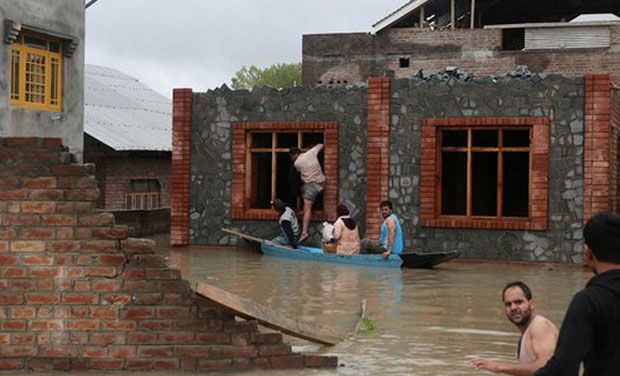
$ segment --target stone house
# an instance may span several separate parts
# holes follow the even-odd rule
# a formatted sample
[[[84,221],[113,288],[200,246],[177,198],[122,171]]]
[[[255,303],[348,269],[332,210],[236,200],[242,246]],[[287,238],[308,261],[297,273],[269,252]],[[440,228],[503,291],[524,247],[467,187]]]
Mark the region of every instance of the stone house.
[[[10,0],[0,3],[0,22],[2,22],[2,43],[0,49],[0,137],[60,137],[77,159],[81,161],[83,145],[83,87],[84,65],[84,37],[85,23],[84,2],[80,0],[62,0],[45,2],[36,0]]]
[[[448,67],[480,77],[503,75],[519,66],[526,65],[532,72],[561,74],[572,77],[583,76],[591,72],[609,72],[615,81],[620,73],[620,18],[620,2],[609,0],[597,0],[584,2],[556,1],[531,1],[505,2],[493,0],[411,0],[373,25],[371,32],[320,34],[303,35],[302,44],[302,79],[305,84],[320,85],[341,85],[363,81],[374,76],[381,76],[385,70],[393,70],[397,78],[413,77],[421,70],[438,71]],[[596,16],[590,13],[609,13]]]
[[[85,74],[85,130],[84,161],[97,165],[95,174],[100,192],[97,207],[108,212],[113,212],[118,223],[128,225],[131,234],[135,236],[150,235],[154,233],[169,231],[169,185],[171,154],[171,101],[167,98],[144,85],[134,78],[111,68],[92,65],[86,65]]]
[[[392,199],[403,226],[406,248],[420,252],[460,249],[466,258],[580,263],[583,244],[581,227],[594,211],[618,208],[618,153],[620,118],[620,92],[607,73],[575,77],[537,74],[473,79],[459,75],[442,74],[423,78],[396,79],[389,77],[372,78],[366,83],[335,87],[309,86],[280,90],[265,89],[232,91],[225,87],[204,93],[193,93],[190,88],[173,91],[173,147],[171,189],[172,244],[236,245],[236,240],[219,231],[221,226],[229,226],[262,236],[271,236],[279,231],[268,200],[288,194],[285,182],[288,170],[286,150],[293,145],[303,148],[316,141],[324,142],[323,167],[328,178],[321,208],[315,212],[311,229],[317,242],[321,220],[334,220],[336,202],[346,202],[367,236],[378,236],[380,222],[379,201]]]

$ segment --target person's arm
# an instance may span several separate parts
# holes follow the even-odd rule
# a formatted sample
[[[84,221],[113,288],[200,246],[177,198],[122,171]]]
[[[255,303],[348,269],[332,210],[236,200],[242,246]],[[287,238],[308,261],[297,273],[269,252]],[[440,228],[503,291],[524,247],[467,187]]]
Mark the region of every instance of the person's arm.
[[[387,232],[386,247],[386,251],[382,254],[383,258],[388,258],[392,251],[392,249],[394,244],[395,236],[395,222],[393,218],[387,218],[385,222],[386,222]]]
[[[594,323],[596,319],[594,306],[586,294],[582,291],[574,296],[568,309],[559,334],[558,343],[554,354],[544,367],[538,370],[534,375],[537,376],[577,376],[579,371],[580,364],[591,349],[592,345],[594,327]]]
[[[320,152],[323,149],[324,145],[319,143],[320,144],[315,145],[315,146],[308,150],[308,152],[315,156],[317,156]]]
[[[534,321],[529,331],[531,347],[530,350],[535,360],[527,363],[511,363],[495,362],[483,359],[473,359],[470,362],[474,367],[496,373],[502,373],[517,376],[532,376],[539,369],[545,365],[552,356],[557,342],[557,329],[550,322],[544,321]]]
[[[281,225],[283,231],[287,236],[289,245],[293,248],[297,248],[298,244],[297,245],[297,240],[292,229],[292,227],[291,222],[287,220],[282,220]]]
[[[333,240],[337,240],[336,241],[340,239],[342,235],[342,229],[343,223],[341,220],[337,220],[334,224]]]

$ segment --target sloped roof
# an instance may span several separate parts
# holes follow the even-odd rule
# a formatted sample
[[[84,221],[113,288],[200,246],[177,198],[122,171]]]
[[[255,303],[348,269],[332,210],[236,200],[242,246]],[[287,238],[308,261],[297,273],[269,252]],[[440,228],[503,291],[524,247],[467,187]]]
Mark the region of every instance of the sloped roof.
[[[85,97],[84,132],[117,151],[137,150],[142,151],[171,151],[172,119],[172,105],[170,100],[141,83],[135,78],[114,69],[95,65],[85,65]]]
[[[393,24],[401,19],[428,2],[430,0],[410,0],[409,2],[403,5],[388,15],[383,18],[372,25],[373,33],[380,31]]]
[[[568,22],[571,23],[586,22],[615,22],[620,21],[620,17],[619,17],[612,13],[598,13],[596,14],[582,14]]]

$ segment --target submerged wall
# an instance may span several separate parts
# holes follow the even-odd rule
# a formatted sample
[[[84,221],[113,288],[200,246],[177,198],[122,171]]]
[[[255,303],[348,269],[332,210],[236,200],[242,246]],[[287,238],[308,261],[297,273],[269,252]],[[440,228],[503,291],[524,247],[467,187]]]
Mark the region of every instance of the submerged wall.
[[[113,214],[94,212],[94,203],[99,194],[91,165],[72,164],[68,152],[59,139],[41,138],[0,138],[0,370],[177,370],[198,371],[265,368],[336,367],[337,358],[294,353],[289,345],[283,343],[281,333],[259,333],[256,321],[238,321],[232,313],[197,295],[176,269],[170,268],[162,255],[155,254],[153,240],[128,238],[126,228],[114,224]]]

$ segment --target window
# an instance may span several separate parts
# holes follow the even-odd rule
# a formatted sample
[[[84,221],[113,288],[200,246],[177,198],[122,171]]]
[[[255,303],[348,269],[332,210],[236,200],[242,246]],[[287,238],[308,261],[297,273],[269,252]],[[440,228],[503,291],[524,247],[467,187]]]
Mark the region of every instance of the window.
[[[440,210],[441,216],[492,217],[528,217],[529,199],[530,128],[505,128],[487,129],[466,128],[440,130],[441,155],[440,159],[441,195]]]
[[[335,217],[337,189],[337,123],[314,122],[310,123],[282,122],[271,122],[267,123],[234,123],[231,149],[233,154],[232,169],[232,219],[272,219],[276,216],[269,203],[275,198],[280,198],[296,209],[301,210],[303,205],[299,194],[301,183],[288,153],[290,147],[295,146],[304,151],[316,144],[323,143],[325,148],[319,155],[319,160],[322,165],[324,174],[328,177],[325,188],[313,206],[313,220],[323,220]]]
[[[62,111],[62,46],[60,41],[40,34],[25,32],[19,35],[11,45],[10,104],[19,107],[51,111]]]
[[[399,67],[402,68],[408,68],[410,65],[410,59],[408,58],[399,58]]]
[[[525,29],[519,28],[515,29],[502,29],[502,50],[511,50],[513,51],[518,50],[523,50],[525,46]]]
[[[287,203],[294,209],[302,209],[302,199],[300,195],[301,182],[298,174],[289,155],[289,149],[294,146],[298,147],[302,152],[319,143],[324,143],[324,132],[300,131],[250,131],[247,135],[248,139],[249,181],[249,200],[251,209],[271,209],[270,201],[276,198],[280,198]],[[312,210],[323,210],[323,195],[320,194],[314,204]],[[323,167],[324,154],[320,152],[318,159]]]
[[[161,187],[159,181],[154,179],[134,179],[129,182],[126,195],[126,209],[145,210],[159,208],[161,204]]]
[[[549,131],[547,117],[522,117],[516,118],[456,118],[423,120],[422,135],[421,195],[420,224],[426,227],[444,227],[522,229],[546,229],[547,224],[548,160]]]

